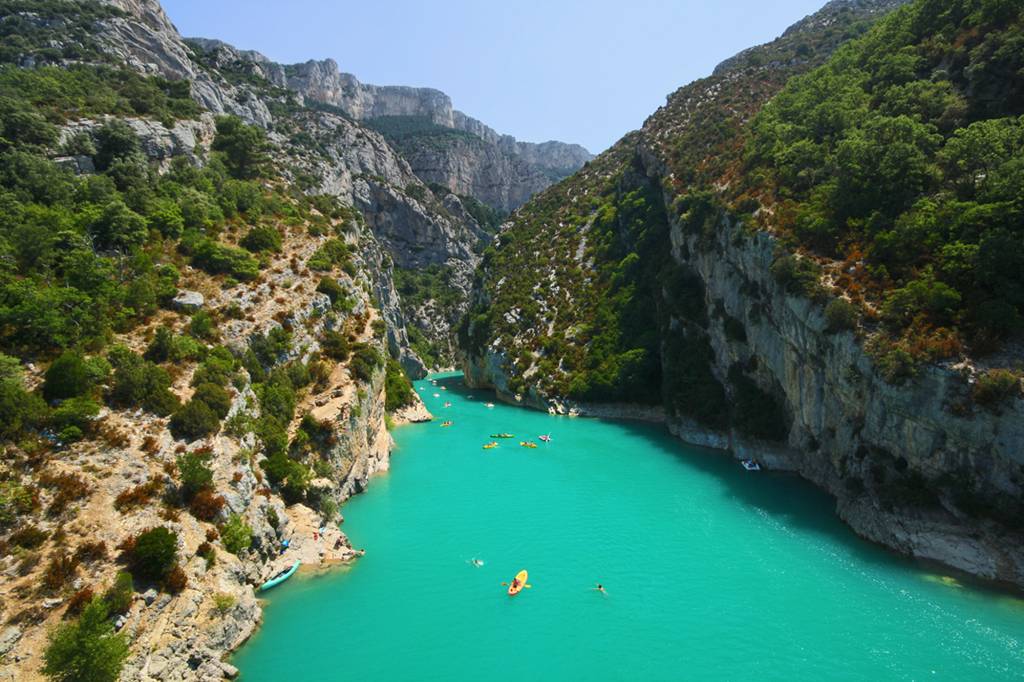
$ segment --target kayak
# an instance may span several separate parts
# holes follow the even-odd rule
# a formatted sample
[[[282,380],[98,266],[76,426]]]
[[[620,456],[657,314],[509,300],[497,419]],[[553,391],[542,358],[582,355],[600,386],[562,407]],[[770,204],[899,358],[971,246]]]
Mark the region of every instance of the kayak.
[[[514,434],[506,433],[498,433],[496,434],[491,434],[492,439],[493,438],[501,438],[503,439],[514,438]]]
[[[268,580],[260,586],[259,591],[265,591],[270,589],[285,581],[293,575],[299,567],[301,563],[301,560],[296,560],[294,564],[288,569],[279,573],[275,576]]]
[[[509,586],[508,591],[509,596],[514,596],[522,590],[526,583],[528,576],[528,572],[525,570],[521,570],[516,576],[514,580]]]
[[[483,449],[492,449],[498,447],[498,443],[496,442],[492,442],[484,445],[483,444]]]
[[[538,447],[536,443],[529,441],[523,441],[519,444],[523,447],[530,448],[536,448]]]
[[[540,438],[539,439],[545,442],[551,442],[551,436],[549,435],[542,435],[538,437]]]

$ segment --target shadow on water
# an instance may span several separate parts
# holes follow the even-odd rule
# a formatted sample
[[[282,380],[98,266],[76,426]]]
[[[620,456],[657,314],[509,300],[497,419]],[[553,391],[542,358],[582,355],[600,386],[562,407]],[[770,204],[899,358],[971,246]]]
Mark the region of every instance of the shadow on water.
[[[725,485],[724,493],[738,504],[761,511],[774,520],[790,527],[818,535],[847,549],[853,558],[876,566],[927,570],[947,575],[955,574],[974,589],[1004,595],[1004,590],[946,567],[902,555],[860,537],[838,517],[833,496],[796,474],[785,472],[746,472],[732,456],[723,451],[687,444],[669,433],[663,425],[624,420],[600,419],[617,426],[646,441],[651,447],[668,453],[687,466],[716,479]],[[437,386],[455,395],[477,401],[499,402],[493,390],[467,388],[461,374],[436,375]],[[504,402],[507,407],[518,407]]]

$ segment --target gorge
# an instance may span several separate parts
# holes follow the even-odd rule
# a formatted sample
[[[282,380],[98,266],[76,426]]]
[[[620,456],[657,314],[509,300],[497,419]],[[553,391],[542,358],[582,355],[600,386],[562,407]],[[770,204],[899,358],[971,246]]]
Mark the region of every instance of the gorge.
[[[671,95],[641,126],[595,157],[576,143],[518,141],[461,112],[438,89],[366,85],[330,59],[285,65],[212,38],[183,38],[156,0],[0,0],[0,679],[74,679],[74,665],[111,680],[279,679],[290,671],[311,680],[343,665],[327,645],[346,637],[366,655],[351,671],[369,677],[521,676],[678,678],[673,663],[690,646],[693,676],[757,677],[767,669],[779,677],[1012,678],[1019,673],[1019,589],[1024,586],[1024,403],[1021,344],[1024,327],[1024,10],[1005,0],[833,0],[770,43],[746,50]],[[528,562],[537,587],[498,607],[482,597]],[[509,627],[533,631],[534,658],[516,662],[497,655]],[[299,575],[271,593],[264,630],[259,584],[300,561]],[[554,438],[533,450],[512,441],[481,451],[492,431]],[[421,614],[394,627],[407,655],[391,657],[384,634],[413,601]],[[283,662],[270,640],[293,631],[302,664]],[[762,644],[749,659],[715,646],[752,638]],[[304,614],[325,599],[345,624]],[[851,657],[837,670],[800,647]],[[444,374],[436,386],[423,377],[458,366],[466,379]],[[568,628],[568,611],[587,614],[587,624]],[[759,463],[761,474],[745,473],[733,459]],[[644,659],[637,629],[657,646]],[[465,561],[487,552],[480,571]],[[522,527],[504,527],[520,508]],[[658,603],[689,605],[689,616]],[[753,609],[752,593],[774,605]]]

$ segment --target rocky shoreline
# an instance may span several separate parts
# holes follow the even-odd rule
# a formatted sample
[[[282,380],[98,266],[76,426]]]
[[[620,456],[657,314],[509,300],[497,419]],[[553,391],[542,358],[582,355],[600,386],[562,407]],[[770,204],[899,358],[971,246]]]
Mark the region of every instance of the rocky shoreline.
[[[606,418],[661,423],[676,437],[687,444],[719,451],[737,460],[755,459],[767,470],[797,474],[836,499],[836,514],[861,538],[928,565],[940,567],[1015,593],[1024,590],[1020,574],[1022,545],[995,524],[953,517],[945,511],[904,508],[887,511],[879,508],[873,499],[851,494],[846,484],[829,466],[816,463],[813,456],[789,446],[746,438],[734,430],[718,431],[708,429],[689,419],[666,415],[662,408],[624,404],[584,404],[543,398],[532,388],[527,396],[513,394],[497,386],[507,386],[507,379],[501,371],[502,354],[490,351],[486,359],[464,358],[464,372],[468,385],[475,389],[493,389],[498,400],[508,404],[558,414],[591,418]]]

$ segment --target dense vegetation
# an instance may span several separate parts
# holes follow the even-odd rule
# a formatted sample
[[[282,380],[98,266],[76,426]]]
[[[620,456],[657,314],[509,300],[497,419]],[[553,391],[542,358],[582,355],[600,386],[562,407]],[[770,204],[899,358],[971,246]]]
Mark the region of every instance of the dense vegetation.
[[[627,144],[621,144],[577,176],[538,195],[514,217],[514,229],[500,233],[496,245],[485,250],[482,269],[488,283],[489,306],[476,305],[462,322],[459,342],[476,355],[496,339],[507,354],[513,374],[510,389],[524,391],[523,373],[535,366],[539,385],[549,392],[582,400],[629,400],[654,403],[661,399],[661,387],[658,337],[661,326],[655,294],[668,254],[660,245],[667,236],[667,224],[658,188],[649,185],[631,165]],[[549,273],[555,273],[560,291],[537,284]],[[567,187],[585,197],[567,205],[563,200]],[[545,321],[554,319],[553,332],[547,332]]]
[[[748,150],[748,191],[773,205],[774,218],[765,221],[791,237],[794,245],[841,263],[838,283],[854,302],[869,304],[869,313],[879,317],[892,342],[879,345],[884,355],[902,351],[922,360],[956,355],[966,343],[974,352],[986,352],[1024,327],[1024,40],[1024,11],[1019,3],[990,0],[920,0],[890,15],[866,36],[845,46],[822,68],[794,80],[757,116]]]
[[[757,368],[734,366],[726,379],[711,371],[716,361],[706,340],[711,325],[719,325],[732,342],[745,343],[746,328],[712,302],[708,306],[698,278],[684,267],[667,269],[656,256],[631,273],[621,250],[593,248],[618,200],[605,199],[620,190],[638,140],[666,164],[664,185],[682,229],[710,247],[727,212],[749,227],[776,230],[784,239],[771,273],[792,293],[813,298],[823,304],[829,334],[869,327],[868,346],[884,375],[894,381],[913,374],[915,363],[970,350],[984,353],[1024,327],[1023,203],[1024,60],[1021,5],[999,0],[966,0],[949,3],[920,0],[871,27],[875,16],[842,7],[829,7],[771,43],[745,52],[718,68],[714,75],[678,90],[646,123],[639,136],[628,137],[566,181],[538,195],[512,217],[512,225],[485,254],[478,301],[462,325],[461,344],[478,355],[488,346],[504,350],[513,391],[536,385],[554,395],[605,400],[630,394],[612,380],[608,338],[635,338],[636,319],[603,311],[592,299],[613,299],[616,291],[634,287],[640,307],[656,318],[670,315],[681,323],[665,337],[662,386],[666,407],[715,429],[731,425],[755,437],[784,439],[786,416],[774,397],[752,380]],[[976,394],[987,400],[1020,393],[1014,380],[990,373]],[[653,254],[669,249],[665,238]]]

